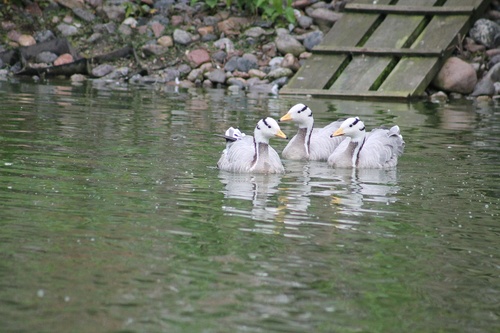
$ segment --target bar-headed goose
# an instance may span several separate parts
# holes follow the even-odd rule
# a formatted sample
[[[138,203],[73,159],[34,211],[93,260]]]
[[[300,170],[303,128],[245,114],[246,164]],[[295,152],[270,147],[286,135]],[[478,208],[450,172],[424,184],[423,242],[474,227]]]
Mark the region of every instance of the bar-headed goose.
[[[274,119],[267,117],[259,121],[254,131],[254,136],[244,136],[234,139],[232,143],[226,145],[226,149],[223,152],[216,166],[222,170],[238,173],[283,173],[285,170],[278,154],[269,144],[269,139],[275,136],[287,139],[286,135],[282,132],[278,124]],[[231,140],[228,135],[226,139]]]
[[[341,143],[328,159],[328,164],[334,167],[343,168],[388,168],[395,167],[398,161],[398,157],[402,155],[405,145],[398,126],[394,126],[389,129],[378,128],[374,129],[369,133],[366,133],[364,124],[357,116],[344,121],[340,127],[330,136],[334,137],[343,136],[349,137]]]
[[[340,127],[342,121],[333,122],[322,128],[314,128],[314,120],[311,109],[305,105],[300,103],[293,106],[279,121],[292,121],[298,125],[298,132],[290,141],[284,149],[282,155],[284,158],[294,160],[322,160],[326,161],[331,154],[344,138],[340,137],[334,139],[330,138],[331,134]]]

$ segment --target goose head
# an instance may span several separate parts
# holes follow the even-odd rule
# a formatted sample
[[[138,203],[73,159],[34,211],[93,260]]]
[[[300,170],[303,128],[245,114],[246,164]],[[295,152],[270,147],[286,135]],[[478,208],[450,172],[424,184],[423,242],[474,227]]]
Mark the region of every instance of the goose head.
[[[280,118],[280,121],[289,121],[291,120],[299,126],[299,128],[307,128],[313,126],[314,120],[312,114],[312,110],[304,104],[300,103],[295,105],[291,108],[289,110],[285,115]]]
[[[256,142],[261,143],[269,143],[269,139],[273,137],[277,137],[287,139],[287,137],[281,130],[277,122],[272,118],[268,117],[260,120],[255,128],[254,133],[254,137]]]
[[[363,140],[366,132],[364,123],[357,117],[353,117],[345,120],[341,125],[330,137],[342,136],[344,135],[350,137],[353,142],[358,142]]]

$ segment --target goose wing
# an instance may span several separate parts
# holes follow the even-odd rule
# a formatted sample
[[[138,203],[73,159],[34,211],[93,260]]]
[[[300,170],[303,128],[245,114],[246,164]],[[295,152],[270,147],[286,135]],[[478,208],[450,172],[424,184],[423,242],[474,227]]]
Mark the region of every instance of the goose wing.
[[[402,155],[405,145],[398,126],[394,126],[389,130],[380,128],[374,129],[368,134],[359,156],[358,167],[363,168],[388,168],[396,166],[398,161],[398,157]]]
[[[255,148],[252,136],[246,136],[233,142],[230,146],[223,151],[217,165],[219,169],[232,172],[248,172],[251,168],[255,153]]]
[[[322,160],[326,161],[333,152],[339,145],[344,139],[344,137],[331,137],[331,134],[337,130],[340,126],[344,120],[338,120],[322,128],[314,128],[311,136],[310,151],[310,160]]]

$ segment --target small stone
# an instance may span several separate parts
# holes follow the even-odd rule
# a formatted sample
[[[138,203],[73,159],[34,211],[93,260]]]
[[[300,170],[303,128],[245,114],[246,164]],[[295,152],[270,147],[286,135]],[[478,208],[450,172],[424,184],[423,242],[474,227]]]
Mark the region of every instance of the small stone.
[[[285,55],[282,62],[281,62],[280,66],[284,68],[288,68],[295,72],[297,72],[300,67],[300,64],[298,60],[293,54],[289,53]]]
[[[285,57],[273,57],[269,62],[269,66],[273,69],[281,67],[281,63],[283,62],[284,58]]]
[[[328,31],[333,25],[337,21],[342,17],[342,13],[335,12],[326,8],[317,8],[312,11],[309,15],[313,20],[314,23],[319,26],[322,31]]]
[[[158,22],[154,22],[151,24],[151,28],[155,37],[157,38],[160,37],[165,29],[165,26]]]
[[[234,51],[234,45],[232,41],[228,38],[222,38],[213,43],[216,48],[217,48],[225,50],[228,53],[230,53]]]
[[[80,74],[73,74],[70,78],[72,82],[82,82],[87,80],[87,79],[84,75]]]
[[[164,80],[164,82],[173,82],[177,79],[179,78],[180,74],[179,70],[175,68],[169,67],[171,68],[167,68],[162,71],[161,74]]]
[[[298,25],[304,29],[309,29],[313,23],[313,19],[311,17],[304,15],[303,15],[299,17],[297,21]]]
[[[275,41],[277,49],[283,54],[290,53],[298,57],[300,53],[304,52],[305,48],[300,42],[290,35],[286,34],[288,35],[282,35],[277,37]]]
[[[183,30],[179,29],[175,29],[173,35],[173,39],[176,44],[185,45],[187,45],[191,43],[192,39],[191,35],[187,32]]]
[[[91,22],[95,20],[96,18],[96,16],[94,14],[87,10],[83,8],[74,8],[72,9],[74,14],[81,19],[87,22]]]
[[[212,60],[220,64],[226,63],[225,62],[227,58],[227,54],[225,51],[219,50],[212,54]]]
[[[251,69],[255,69],[258,68],[258,65],[256,57],[250,54],[246,54],[237,59],[237,67],[236,65],[237,70],[241,71],[242,72],[247,72]]]
[[[291,69],[287,68],[276,68],[267,74],[266,79],[270,80],[271,81],[278,79],[282,77],[289,77],[293,76],[293,72]]]
[[[169,48],[161,45],[153,44],[147,44],[142,47],[142,50],[146,56],[157,55],[161,55],[167,53],[168,49]]]
[[[202,37],[207,35],[215,33],[214,32],[214,28],[211,26],[204,26],[206,27],[202,27],[198,28],[198,32]]]
[[[88,43],[94,43],[98,41],[102,38],[102,34],[97,32],[95,33],[93,33],[87,40]]]
[[[218,37],[214,34],[206,34],[201,37],[201,41],[204,42],[212,42],[218,39]]]
[[[311,51],[314,47],[322,42],[324,36],[323,32],[318,30],[319,31],[315,31],[308,34],[307,35],[303,42],[304,47],[305,45],[306,50]]]
[[[240,17],[231,17],[227,19],[218,23],[217,26],[218,26],[218,30],[223,33],[227,36],[234,35],[238,35],[240,34],[240,30],[245,26],[250,24],[250,22],[248,18]]]
[[[21,35],[20,33],[15,30],[10,30],[7,34],[7,36],[10,40],[15,42],[17,43]]]
[[[58,25],[57,24],[57,28],[61,33],[64,37],[72,36],[78,33],[78,29],[75,26],[66,24],[67,23],[62,23]]]
[[[171,36],[161,36],[157,41],[158,44],[165,47],[172,47],[173,45],[173,40]]]
[[[262,53],[263,51],[265,55],[272,58],[276,56],[277,55],[277,51],[276,44],[274,43],[267,43],[262,46]]]
[[[234,77],[248,79],[246,78],[250,78],[250,75],[246,72],[242,72],[237,70],[232,73],[232,74]]]
[[[225,83],[226,79],[226,75],[224,71],[220,69],[215,69],[207,74],[206,77],[209,80],[214,83],[218,83],[222,84]]]
[[[18,42],[20,46],[28,46],[35,45],[36,43],[35,39],[30,35],[24,35],[24,34],[20,36],[17,42]]]
[[[192,66],[192,67],[196,68],[200,66],[202,64],[210,61],[210,56],[207,50],[203,49],[197,49],[188,53],[187,57]]]
[[[203,78],[203,70],[201,69],[194,69],[188,74],[187,78],[189,81],[194,82],[197,80],[202,80]]]
[[[436,103],[445,103],[448,99],[448,97],[446,93],[442,91],[438,91],[430,96],[430,98],[431,102]]]
[[[237,86],[242,89],[244,89],[247,87],[247,83],[245,79],[237,77],[227,79],[226,84],[230,86],[233,85]]]
[[[92,76],[97,77],[102,77],[112,72],[115,68],[114,66],[107,64],[103,64],[94,68],[91,72]]]
[[[208,89],[213,88],[214,85],[213,84],[211,80],[207,79],[208,80],[204,80],[202,84],[203,88]]]
[[[237,56],[233,56],[227,61],[224,67],[225,70],[229,72],[231,72],[237,69],[238,63],[238,59],[241,58]]]
[[[248,71],[248,73],[250,76],[251,77],[256,77],[262,80],[266,77],[267,74],[264,72],[260,70],[256,69],[252,69]]]
[[[263,35],[265,34],[265,30],[263,28],[259,27],[254,27],[247,29],[244,33],[244,35],[250,37],[254,38],[258,38]]]
[[[54,53],[46,51],[40,53],[36,56],[35,61],[38,63],[44,63],[51,64],[59,57]]]
[[[179,26],[183,24],[184,20],[182,16],[178,15],[173,15],[171,18],[171,22],[172,26]]]
[[[127,25],[133,28],[135,28],[138,24],[137,20],[131,17],[127,18],[122,22],[123,25]]]
[[[35,40],[39,43],[43,43],[44,42],[49,41],[55,38],[55,37],[54,33],[50,30],[45,30],[37,32],[34,35]]]
[[[71,63],[74,61],[72,54],[66,53],[61,55],[53,62],[54,66],[58,66]]]

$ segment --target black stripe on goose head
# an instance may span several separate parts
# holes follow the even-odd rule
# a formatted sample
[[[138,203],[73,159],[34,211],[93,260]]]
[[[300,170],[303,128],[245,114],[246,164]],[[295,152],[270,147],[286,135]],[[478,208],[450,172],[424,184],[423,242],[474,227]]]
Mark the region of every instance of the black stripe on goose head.
[[[353,123],[350,124],[349,127],[352,127],[357,124],[360,120],[358,117],[355,117],[355,121],[354,119]]]
[[[269,128],[271,128],[271,125],[268,124],[266,120],[266,118],[264,118],[262,119],[265,125]]]

